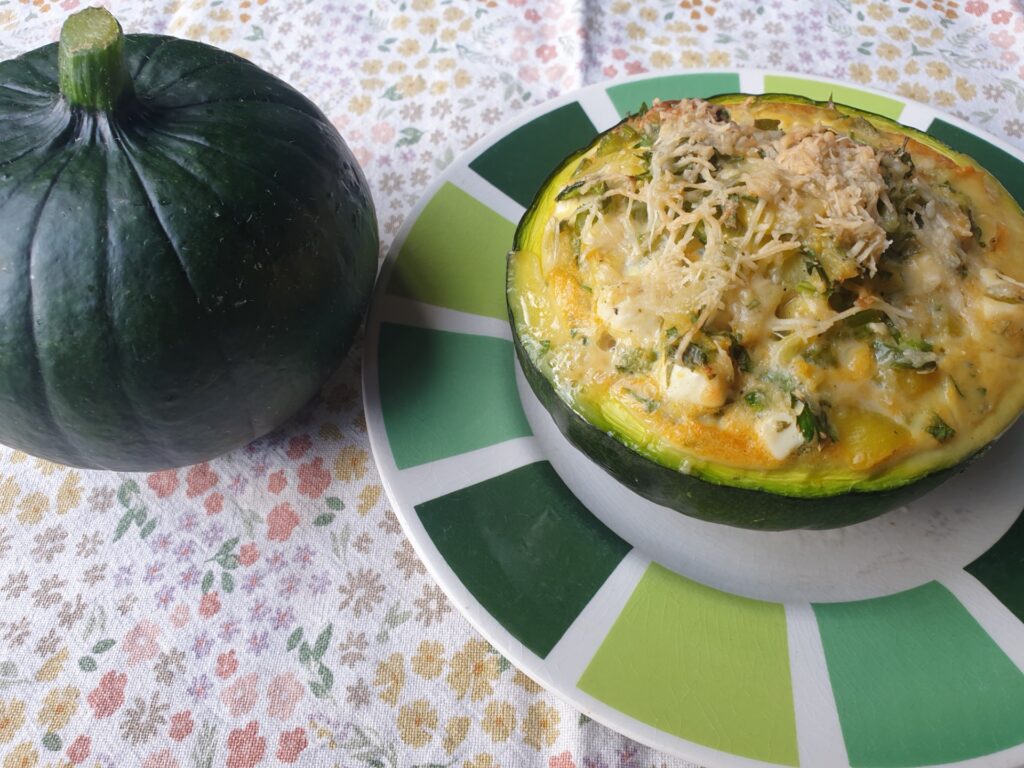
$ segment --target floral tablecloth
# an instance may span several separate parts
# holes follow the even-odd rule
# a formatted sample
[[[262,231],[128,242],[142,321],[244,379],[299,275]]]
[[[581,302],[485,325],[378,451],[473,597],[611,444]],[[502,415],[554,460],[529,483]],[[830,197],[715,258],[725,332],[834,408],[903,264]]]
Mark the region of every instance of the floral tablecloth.
[[[2,768],[80,765],[197,768],[265,765],[610,768],[685,764],[622,738],[558,701],[509,664],[470,628],[427,575],[389,508],[369,453],[359,387],[359,345],[316,401],[282,430],[217,461],[181,470],[139,475],[77,471],[0,449],[0,759]],[[216,44],[255,61],[310,95],[342,131],[373,185],[385,248],[425,186],[454,156],[517,111],[579,86],[615,76],[684,67],[754,67],[794,70],[867,84],[937,105],[1024,147],[1024,4],[1007,0],[868,2],[864,0],[543,0],[382,0],[372,3],[312,0],[141,0],[110,5],[127,30],[171,33]],[[0,0],[0,59],[56,39],[61,22],[80,0]]]

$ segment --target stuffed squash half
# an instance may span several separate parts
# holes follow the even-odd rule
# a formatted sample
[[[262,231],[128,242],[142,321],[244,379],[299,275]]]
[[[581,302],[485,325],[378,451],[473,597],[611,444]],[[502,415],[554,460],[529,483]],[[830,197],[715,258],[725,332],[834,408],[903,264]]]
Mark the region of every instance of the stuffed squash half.
[[[661,102],[607,131],[554,172],[520,223],[508,261],[507,297],[517,352],[528,381],[564,433],[589,456],[643,496],[697,517],[755,528],[836,527],[875,516],[930,489],[1008,429],[1024,405],[1024,213],[1004,188],[973,161],[921,133],[874,115],[787,95]]]

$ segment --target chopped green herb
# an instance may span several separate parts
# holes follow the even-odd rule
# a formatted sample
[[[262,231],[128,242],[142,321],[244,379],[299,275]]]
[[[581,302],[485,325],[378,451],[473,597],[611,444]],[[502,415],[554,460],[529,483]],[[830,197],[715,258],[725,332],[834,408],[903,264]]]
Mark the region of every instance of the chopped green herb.
[[[654,351],[641,348],[623,348],[617,347],[614,359],[614,364],[617,371],[621,373],[635,374],[648,371],[657,359],[657,355]]]
[[[730,341],[729,354],[738,369],[743,372],[749,373],[753,367],[751,359],[746,349],[739,341],[735,335],[730,334]]]
[[[585,178],[568,185],[559,192],[556,196],[556,201],[562,201],[579,195],[583,186],[588,182]]]
[[[689,368],[694,369],[708,365],[709,361],[708,353],[698,344],[691,342],[686,348],[683,353],[682,361]]]
[[[803,437],[805,442],[813,442],[817,435],[817,425],[813,413],[808,405],[804,402],[804,406],[797,416],[797,425]]]
[[[746,405],[755,411],[761,411],[767,406],[767,399],[764,394],[764,393],[758,390],[752,390],[744,395],[743,399]]]
[[[938,442],[943,443],[955,437],[956,431],[951,427],[939,416],[933,413],[931,423],[926,427],[926,431],[935,438]]]
[[[666,330],[665,334],[667,339],[672,339],[678,336],[678,331],[677,327],[673,326]]]
[[[767,372],[761,377],[763,381],[773,385],[784,392],[790,393],[796,388],[796,380],[789,374],[780,370],[773,370]]]
[[[638,393],[631,389],[626,389],[627,393],[639,402],[643,404],[647,413],[653,413],[660,405],[659,401],[646,397]]]

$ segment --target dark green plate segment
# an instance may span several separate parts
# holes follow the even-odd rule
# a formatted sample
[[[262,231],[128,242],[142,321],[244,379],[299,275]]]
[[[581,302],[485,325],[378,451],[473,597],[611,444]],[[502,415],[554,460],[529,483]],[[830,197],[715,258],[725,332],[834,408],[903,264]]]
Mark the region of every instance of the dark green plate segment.
[[[415,510],[432,541],[455,574],[485,609],[514,637],[540,658],[546,656],[631,548],[598,520],[571,493],[548,462],[538,462],[418,505]]]
[[[1024,623],[1024,514],[1022,514],[1002,538],[990,549],[966,567],[966,570],[982,583],[1019,619]]]
[[[522,206],[528,206],[537,190],[550,173],[565,157],[588,143],[599,132],[578,102],[571,102],[540,117],[506,135],[469,163],[473,170]]]

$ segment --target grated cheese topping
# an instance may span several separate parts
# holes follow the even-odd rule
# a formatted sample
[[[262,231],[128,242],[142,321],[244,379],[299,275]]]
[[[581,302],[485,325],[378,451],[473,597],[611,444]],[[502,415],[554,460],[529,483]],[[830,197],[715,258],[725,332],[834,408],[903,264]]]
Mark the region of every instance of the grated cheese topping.
[[[538,293],[527,302],[540,324],[533,335],[545,341],[546,365],[568,396],[616,397],[699,458],[768,469],[807,461],[877,471],[909,454],[943,445],[987,418],[993,397],[1013,380],[977,350],[1015,362],[1024,354],[1024,267],[1004,253],[1010,231],[1024,236],[1020,215],[999,221],[977,202],[998,203],[983,173],[956,175],[925,147],[861,118],[810,107],[802,120],[752,101],[725,108],[699,99],[659,104],[601,136],[564,179],[543,227]]]

